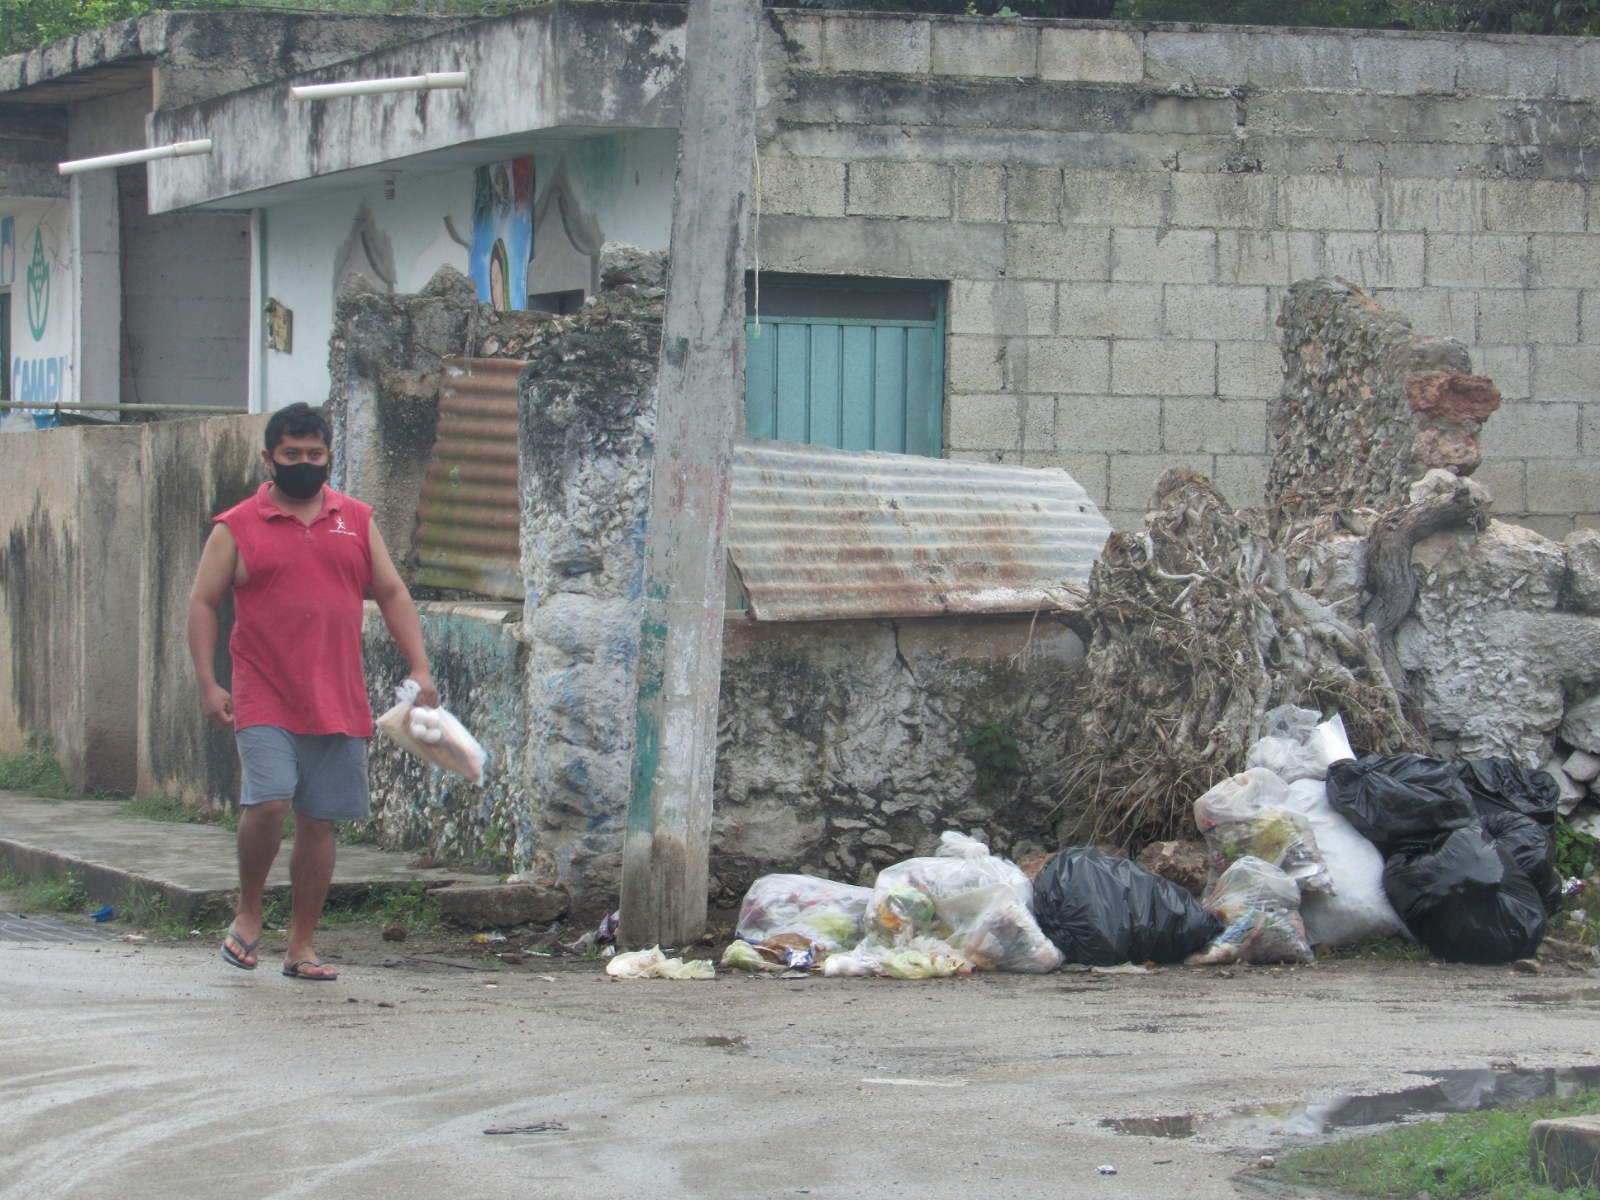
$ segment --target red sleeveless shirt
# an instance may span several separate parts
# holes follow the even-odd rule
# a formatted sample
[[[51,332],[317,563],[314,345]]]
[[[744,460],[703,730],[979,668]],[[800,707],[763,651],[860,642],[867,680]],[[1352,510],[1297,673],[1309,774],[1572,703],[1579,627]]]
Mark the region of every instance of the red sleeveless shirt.
[[[295,734],[317,735],[339,733],[366,739],[374,731],[362,662],[363,603],[373,576],[369,538],[370,506],[324,487],[322,509],[308,526],[273,503],[265,482],[255,495],[213,519],[226,524],[238,545],[249,579],[234,588],[234,624],[230,639],[235,729],[274,725]]]

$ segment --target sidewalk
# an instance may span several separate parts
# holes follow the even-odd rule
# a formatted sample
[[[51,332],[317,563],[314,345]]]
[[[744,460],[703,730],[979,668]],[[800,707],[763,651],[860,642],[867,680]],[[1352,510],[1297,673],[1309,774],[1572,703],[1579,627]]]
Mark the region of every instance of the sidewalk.
[[[234,833],[218,826],[162,822],[120,815],[118,801],[46,800],[0,790],[0,868],[25,880],[56,879],[70,872],[82,882],[96,904],[124,905],[135,895],[154,903],[159,898],[172,918],[196,924],[228,919],[237,882]],[[435,887],[463,878],[450,870],[415,870],[406,865],[413,856],[362,845],[341,845],[329,899],[346,898],[404,887],[416,879]],[[290,842],[284,842],[269,879],[268,895],[287,894]]]

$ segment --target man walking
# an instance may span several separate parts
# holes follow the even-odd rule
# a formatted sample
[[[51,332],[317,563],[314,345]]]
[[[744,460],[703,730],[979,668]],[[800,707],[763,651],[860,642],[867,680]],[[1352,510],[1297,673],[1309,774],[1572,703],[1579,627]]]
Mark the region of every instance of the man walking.
[[[332,981],[338,973],[315,956],[313,939],[336,861],[335,822],[369,817],[366,744],[373,730],[361,655],[362,604],[369,590],[420,688],[418,704],[437,706],[417,610],[385,547],[368,505],[327,488],[332,431],[320,412],[298,402],[273,414],[266,427],[263,458],[272,476],[252,497],[218,516],[203,551],[189,603],[189,642],[206,715],[214,724],[234,730],[242,771],[238,839],[240,893],[236,917],[220,950],[224,960],[240,969],[255,970],[262,933],[262,893],[280,844],[283,819],[292,807],[296,824],[291,859],[291,923],[282,974],[306,980]],[[233,665],[232,693],[217,684],[214,668],[219,607],[230,587],[234,597],[234,625],[229,642]]]

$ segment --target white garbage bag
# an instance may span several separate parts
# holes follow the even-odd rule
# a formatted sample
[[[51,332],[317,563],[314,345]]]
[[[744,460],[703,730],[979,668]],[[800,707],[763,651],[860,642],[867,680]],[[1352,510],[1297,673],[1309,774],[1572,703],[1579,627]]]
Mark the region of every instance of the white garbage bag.
[[[395,689],[397,703],[378,718],[376,724],[379,730],[404,750],[464,777],[474,784],[483,785],[488,756],[484,749],[456,718],[444,708],[427,708],[414,704],[421,688],[415,681],[408,679]]]
[[[1332,891],[1306,894],[1302,899],[1301,910],[1309,939],[1316,945],[1339,947],[1365,940],[1405,934],[1405,927],[1389,901],[1383,884],[1384,862],[1382,853],[1329,804],[1324,781],[1306,778],[1291,784],[1283,806],[1308,820],[1332,882]]]

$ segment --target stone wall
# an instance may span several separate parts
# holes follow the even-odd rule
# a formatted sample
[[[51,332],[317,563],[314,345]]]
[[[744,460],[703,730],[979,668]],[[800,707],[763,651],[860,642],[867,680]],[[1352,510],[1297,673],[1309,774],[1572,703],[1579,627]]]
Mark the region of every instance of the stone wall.
[[[138,427],[70,427],[0,435],[0,469],[6,482],[0,494],[0,755],[16,753],[33,733],[50,737],[71,788],[133,791],[136,727],[141,697],[137,687],[138,605],[142,552],[140,522],[143,484]]]
[[[524,767],[527,732],[526,655],[521,636],[521,605],[483,602],[424,602],[419,604],[424,640],[443,703],[474,733],[491,756],[481,788],[428,766],[379,735],[372,740],[369,757],[374,826],[380,845],[416,850],[442,859],[510,869],[518,848],[528,842],[533,811]],[[368,602],[362,640],[370,701],[375,718],[395,703],[394,690],[410,670],[388,633],[375,603]]]
[[[1292,285],[1279,321],[1284,331],[1285,381],[1268,409],[1268,430],[1272,455],[1265,496],[1275,519],[1312,516],[1349,507],[1395,508],[1407,502],[1408,486],[1436,467],[1469,477],[1483,462],[1478,436],[1486,419],[1500,406],[1501,396],[1491,379],[1472,375],[1466,348],[1455,339],[1417,336],[1404,314],[1386,311],[1351,285],[1321,278]]]
[[[1600,519],[1600,357],[1592,286],[1600,256],[1600,228],[1591,223],[1586,150],[1600,90],[1600,53],[1589,39],[1494,37],[1373,31],[1169,27],[784,11],[768,13],[761,96],[762,265],[772,270],[950,279],[946,439],[951,455],[1066,467],[1121,528],[1137,526],[1156,474],[1172,464],[1198,468],[1239,504],[1263,494],[1268,462],[1266,410],[1282,381],[1275,320],[1291,281],[1338,275],[1432,332],[1459,340],[1507,401],[1484,438],[1485,475],[1506,518],[1557,536]]]

